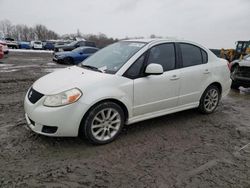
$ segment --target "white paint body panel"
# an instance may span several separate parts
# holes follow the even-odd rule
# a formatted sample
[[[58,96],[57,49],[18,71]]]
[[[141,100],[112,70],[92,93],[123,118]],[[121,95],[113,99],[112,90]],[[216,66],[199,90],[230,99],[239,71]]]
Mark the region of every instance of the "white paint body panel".
[[[183,68],[165,72],[160,75],[152,75],[145,77],[132,80],[122,76],[124,73],[137,58],[154,45],[169,42],[178,42],[180,41],[158,40],[147,40],[148,44],[146,45],[125,63],[121,69],[114,75],[103,73],[93,71],[74,66],[48,74],[35,82],[32,87],[39,92],[45,95],[35,104],[30,103],[26,95],[24,104],[27,122],[32,130],[38,133],[51,136],[77,136],[81,120],[85,113],[95,104],[100,101],[107,99],[114,99],[119,101],[124,104],[127,109],[128,113],[126,124],[129,124],[179,111],[197,107],[202,94],[211,83],[218,82],[222,87],[222,96],[226,95],[229,91],[231,83],[229,70],[226,61],[218,58],[207,49],[199,45],[192,43],[204,49],[208,55],[208,62],[207,64]],[[73,88],[77,88],[81,90],[83,94],[81,98],[75,103],[69,105],[58,107],[44,107],[43,102],[46,95],[51,95],[59,93]],[[58,126],[58,131],[53,134],[48,134],[41,132],[42,125],[53,126]],[[36,122],[36,127],[30,124],[29,118]]]

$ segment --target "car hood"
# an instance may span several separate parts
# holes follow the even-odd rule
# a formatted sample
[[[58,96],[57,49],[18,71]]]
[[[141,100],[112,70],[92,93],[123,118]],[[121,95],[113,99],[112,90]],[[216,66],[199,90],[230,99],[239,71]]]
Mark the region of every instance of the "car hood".
[[[105,79],[109,79],[113,77],[114,75],[89,70],[75,66],[70,66],[72,67],[65,68],[54,72],[44,76],[39,79],[34,83],[32,87],[39,92],[46,95],[50,95],[57,94],[64,91],[74,88],[78,88],[82,90],[88,86],[104,80]]]
[[[239,62],[239,66],[241,66],[250,67],[250,61],[246,60],[243,60]]]

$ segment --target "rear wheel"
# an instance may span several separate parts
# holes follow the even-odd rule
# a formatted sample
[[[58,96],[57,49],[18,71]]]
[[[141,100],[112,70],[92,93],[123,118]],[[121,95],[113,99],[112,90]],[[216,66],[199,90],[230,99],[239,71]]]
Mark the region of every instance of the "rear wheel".
[[[203,113],[205,114],[209,114],[213,112],[214,112],[217,107],[219,103],[220,97],[220,93],[219,88],[214,85],[212,85],[208,87],[203,94],[200,100],[199,110]]]
[[[124,113],[121,107],[115,103],[111,102],[105,102],[97,105],[92,108],[87,115],[84,122],[83,123],[80,128],[80,131],[81,135],[85,135],[88,141],[89,141],[94,144],[105,144],[113,141],[119,134],[124,124]]]

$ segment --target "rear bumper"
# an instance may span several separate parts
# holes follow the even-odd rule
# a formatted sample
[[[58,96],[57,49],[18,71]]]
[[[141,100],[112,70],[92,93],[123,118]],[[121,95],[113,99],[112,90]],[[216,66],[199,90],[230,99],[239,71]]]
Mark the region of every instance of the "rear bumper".
[[[225,96],[230,92],[232,80],[230,79],[225,83],[223,84],[222,88],[222,92],[221,96],[224,97]]]

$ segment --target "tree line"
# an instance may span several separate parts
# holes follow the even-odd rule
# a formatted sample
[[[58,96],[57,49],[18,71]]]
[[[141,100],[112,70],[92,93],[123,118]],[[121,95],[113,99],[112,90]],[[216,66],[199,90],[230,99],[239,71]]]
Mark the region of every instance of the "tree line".
[[[1,21],[0,22],[0,37],[1,39],[1,34],[6,38],[11,38],[17,41],[26,41],[39,40],[43,41],[50,40],[55,40],[59,39],[66,40],[73,40],[77,38],[84,38],[85,40],[95,42],[96,46],[100,48],[101,48],[118,41],[118,39],[116,38],[108,37],[104,34],[103,33],[95,34],[82,34],[78,29],[76,33],[72,34],[59,35],[59,34],[51,30],[50,30],[45,26],[41,24],[38,24],[32,27],[22,24],[13,25],[9,20],[3,20]],[[153,34],[149,37],[152,38],[162,38],[159,36],[157,36]],[[143,37],[132,37],[135,38],[145,38]],[[125,37],[124,39],[129,39],[129,37]]]
[[[43,25],[39,24],[35,25],[34,27],[30,27],[26,25],[22,24],[13,25],[9,20],[3,20],[1,21],[0,22],[0,33],[6,37],[4,38],[13,38],[14,40],[21,41],[43,40],[58,39],[59,37],[59,35],[55,32],[51,30],[47,29],[47,27]]]

